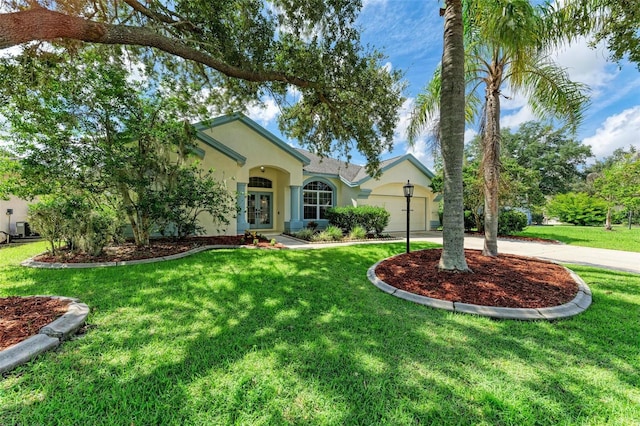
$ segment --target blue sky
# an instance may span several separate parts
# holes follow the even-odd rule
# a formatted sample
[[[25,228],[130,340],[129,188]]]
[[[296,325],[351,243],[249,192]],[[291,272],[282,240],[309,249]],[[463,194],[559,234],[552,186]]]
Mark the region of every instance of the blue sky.
[[[405,93],[407,100],[401,112],[392,152],[383,154],[385,159],[410,152],[430,168],[434,164],[426,136],[422,138],[411,148],[406,141],[406,128],[414,99],[430,79],[441,59],[443,19],[438,14],[441,3],[437,0],[364,0],[364,7],[359,19],[363,44],[371,44],[388,55],[388,66],[402,70],[408,83]],[[585,144],[590,145],[595,156],[600,158],[610,155],[615,148],[634,146],[640,147],[640,73],[634,64],[624,63],[620,66],[607,60],[609,54],[602,44],[593,49],[588,46],[588,40],[581,40],[554,53],[555,61],[567,70],[573,80],[588,84],[591,89],[591,105],[586,112],[584,121],[575,138]],[[511,100],[502,100],[501,126],[515,130],[523,122],[535,119],[523,98],[516,96]],[[249,116],[292,145],[296,146],[296,142],[283,137],[277,128],[276,121],[278,109],[269,99],[265,108],[251,108],[248,112]],[[476,133],[477,129],[468,125],[465,136],[468,141]],[[360,164],[365,160],[354,151],[352,162]]]

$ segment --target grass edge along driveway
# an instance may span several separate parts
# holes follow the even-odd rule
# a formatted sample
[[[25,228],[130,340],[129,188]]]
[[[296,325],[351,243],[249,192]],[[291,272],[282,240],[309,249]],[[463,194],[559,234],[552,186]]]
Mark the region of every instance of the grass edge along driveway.
[[[515,235],[557,240],[570,245],[636,252],[640,252],[640,227],[636,226],[629,229],[625,226],[616,225],[611,231],[605,230],[603,226],[548,225],[538,226],[533,225],[528,227],[523,231]]]
[[[389,296],[373,287],[366,278],[366,269],[380,259],[403,252],[404,243],[350,246],[307,251],[217,250],[175,261],[126,267],[79,270],[42,270],[19,267],[17,262],[44,249],[42,244],[0,249],[0,296],[50,294],[77,297],[91,308],[88,333],[10,373],[0,382],[0,424],[329,424],[522,424],[635,424],[640,422],[640,276],[583,267],[571,267],[587,282],[594,294],[594,303],[583,315],[553,323],[500,321],[430,309]]]

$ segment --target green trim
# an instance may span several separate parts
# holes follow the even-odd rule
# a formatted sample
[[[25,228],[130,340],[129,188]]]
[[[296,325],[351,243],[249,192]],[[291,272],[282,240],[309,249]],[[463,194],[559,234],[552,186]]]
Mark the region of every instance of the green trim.
[[[191,153],[192,153],[201,159],[203,159],[205,155],[205,151],[202,149],[196,146],[189,146],[188,148]]]
[[[201,131],[196,132],[196,137],[203,142],[235,161],[241,166],[245,165],[247,159],[243,156],[219,141]],[[203,152],[203,158],[204,156],[204,150]]]
[[[372,192],[372,190],[370,189],[361,189],[360,193],[357,196],[358,199],[368,199]]]
[[[240,121],[241,122],[268,140],[281,149],[300,161],[305,165],[309,165],[311,160],[291,147],[272,133],[248,117],[241,113],[233,113],[210,120],[206,120],[193,125],[199,132],[236,121]]]

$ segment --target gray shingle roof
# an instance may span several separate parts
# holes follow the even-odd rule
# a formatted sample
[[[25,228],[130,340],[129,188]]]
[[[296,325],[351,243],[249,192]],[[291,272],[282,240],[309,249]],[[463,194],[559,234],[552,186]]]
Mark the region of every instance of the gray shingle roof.
[[[365,167],[339,160],[327,157],[323,158],[304,149],[297,148],[295,149],[310,160],[310,164],[304,167],[304,171],[311,173],[327,174],[339,176],[345,180],[353,183],[358,182],[370,176],[366,171]],[[380,168],[383,168],[387,165],[395,161],[400,157],[396,157],[380,162]]]

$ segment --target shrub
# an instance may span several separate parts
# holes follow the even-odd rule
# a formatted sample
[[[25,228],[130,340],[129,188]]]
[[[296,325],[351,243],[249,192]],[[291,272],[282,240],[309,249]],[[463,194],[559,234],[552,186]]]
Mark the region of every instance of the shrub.
[[[567,193],[557,195],[547,203],[547,208],[548,216],[552,217],[556,217],[562,222],[584,226],[600,225],[604,223],[606,218],[607,206],[605,202],[591,197],[585,193]]]
[[[367,233],[373,233],[380,235],[389,222],[390,213],[382,207],[370,206],[360,206],[356,207],[335,207],[327,210],[326,216],[331,225],[341,228],[344,232],[349,233],[358,225],[365,229]]]
[[[93,210],[86,216],[82,220],[80,232],[80,238],[78,242],[78,247],[87,254],[94,256],[101,254],[105,246],[111,243],[119,227],[117,217],[114,211],[106,210]]]
[[[315,233],[314,229],[306,228],[292,234],[295,237],[303,240],[310,241],[311,241]]]
[[[544,214],[540,211],[534,211],[533,213],[532,211],[531,218],[532,224],[538,225],[542,225],[544,222]]]
[[[52,195],[43,197],[39,202],[29,206],[29,220],[35,230],[50,243],[52,255],[56,255],[56,246],[60,247],[64,242],[71,251],[79,250],[91,255],[99,255],[107,244],[111,242],[117,231],[119,224],[115,212],[105,209],[93,209],[87,199],[79,195]]]
[[[319,233],[314,235],[311,240],[319,242],[322,241],[338,241],[342,240],[343,236],[342,230],[336,226],[330,224],[326,229]]]
[[[332,240],[340,240],[343,238],[343,234],[342,230],[338,227],[337,226],[329,225],[323,232],[327,234]]]
[[[498,223],[498,235],[510,235],[514,233],[522,231],[527,225],[527,217],[525,213],[519,211],[513,210],[504,210],[500,212]]]
[[[366,238],[367,234],[366,229],[360,226],[355,226],[351,231],[349,234],[349,239],[362,239]]]

